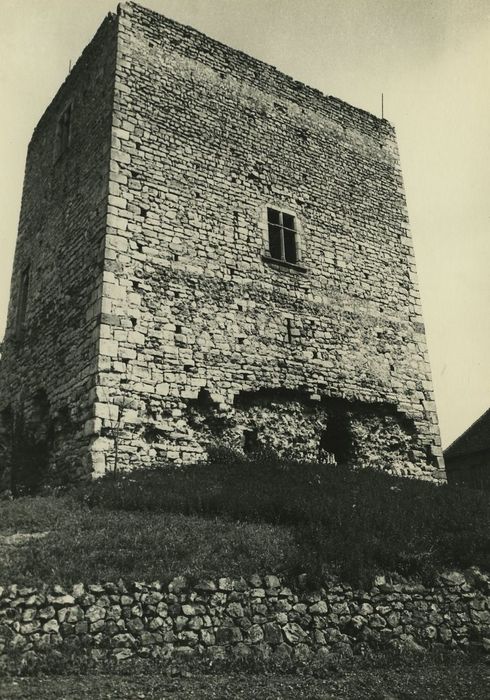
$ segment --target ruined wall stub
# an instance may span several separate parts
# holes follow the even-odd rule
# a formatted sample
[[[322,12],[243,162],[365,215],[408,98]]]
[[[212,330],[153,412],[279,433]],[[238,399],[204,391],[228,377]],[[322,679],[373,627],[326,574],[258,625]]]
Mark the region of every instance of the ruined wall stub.
[[[112,108],[112,136],[104,129],[99,146],[106,218],[102,252],[96,261],[104,271],[93,285],[91,352],[90,390],[77,400],[77,435],[84,429],[80,445],[85,469],[100,473],[114,465],[114,436],[116,431],[119,466],[192,461],[205,455],[208,444],[223,442],[246,452],[266,446],[300,459],[348,461],[430,478],[441,476],[441,450],[399,159],[393,127],[387,122],[301,84],[254,59],[130,2],[118,8],[116,58],[112,84],[103,95]],[[280,264],[276,239],[269,238],[268,209],[280,212],[285,229],[294,218],[296,249]],[[23,391],[34,393],[24,360],[7,351],[4,375],[22,374]],[[63,249],[83,266],[98,253],[99,233],[82,247]],[[92,48],[110,61],[111,48],[96,37]],[[54,376],[44,382],[51,406],[58,387]],[[82,151],[72,152],[78,168],[89,170]],[[75,115],[77,86],[67,82],[61,92],[73,96]],[[92,188],[98,176],[93,164],[83,187]],[[14,278],[26,261],[18,250]]]

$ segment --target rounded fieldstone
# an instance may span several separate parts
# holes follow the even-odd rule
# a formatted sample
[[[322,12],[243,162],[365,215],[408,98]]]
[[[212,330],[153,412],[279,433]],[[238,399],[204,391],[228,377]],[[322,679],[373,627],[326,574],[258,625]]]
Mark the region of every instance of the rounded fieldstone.
[[[261,642],[264,638],[264,633],[260,625],[254,623],[248,630],[247,634],[250,641],[254,644]]]
[[[59,631],[59,625],[58,621],[54,619],[49,619],[43,626],[43,630],[48,633],[58,633]]]
[[[264,637],[265,641],[271,644],[278,644],[282,642],[283,638],[281,629],[279,625],[275,623],[271,622],[269,623],[265,623],[263,627]]]
[[[322,600],[321,600],[309,607],[309,612],[312,614],[324,614],[328,613],[328,607],[326,602]],[[296,608],[298,606],[295,606],[295,610]]]
[[[307,635],[300,625],[293,622],[285,625],[282,630],[286,639],[289,643],[294,645],[299,643],[303,641]]]

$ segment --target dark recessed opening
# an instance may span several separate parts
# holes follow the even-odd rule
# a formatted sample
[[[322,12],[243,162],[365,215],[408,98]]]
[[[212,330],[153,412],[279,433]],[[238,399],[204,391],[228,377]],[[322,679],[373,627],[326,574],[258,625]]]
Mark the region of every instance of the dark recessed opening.
[[[250,454],[258,451],[260,446],[258,438],[258,432],[256,428],[244,430],[243,435],[243,450],[246,454]]]
[[[22,272],[19,286],[17,310],[16,325],[16,335],[18,339],[22,339],[25,328],[26,315],[29,293],[30,269],[28,265]]]
[[[348,419],[344,413],[338,413],[329,417],[326,429],[321,433],[319,445],[319,459],[324,462],[338,464],[346,463],[349,458],[351,446],[351,438]]]

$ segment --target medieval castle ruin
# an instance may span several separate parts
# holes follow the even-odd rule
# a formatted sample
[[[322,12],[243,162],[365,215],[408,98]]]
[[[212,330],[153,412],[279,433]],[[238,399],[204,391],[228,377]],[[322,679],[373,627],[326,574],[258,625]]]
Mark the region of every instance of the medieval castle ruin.
[[[257,60],[130,2],[106,18],[39,121],[29,145],[7,325],[0,370],[1,479],[18,487],[80,479],[118,467],[191,462],[204,458],[209,445],[223,444],[248,453],[266,447],[298,460],[320,460],[376,466],[394,473],[437,479],[443,477],[440,442],[399,158],[393,127],[386,121],[308,87]]]

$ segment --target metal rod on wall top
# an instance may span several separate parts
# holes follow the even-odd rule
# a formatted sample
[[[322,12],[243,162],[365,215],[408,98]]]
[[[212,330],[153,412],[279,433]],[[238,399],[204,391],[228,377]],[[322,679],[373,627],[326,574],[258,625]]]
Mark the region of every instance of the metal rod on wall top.
[[[384,119],[384,95],[385,94],[381,93],[381,105],[382,119]]]

